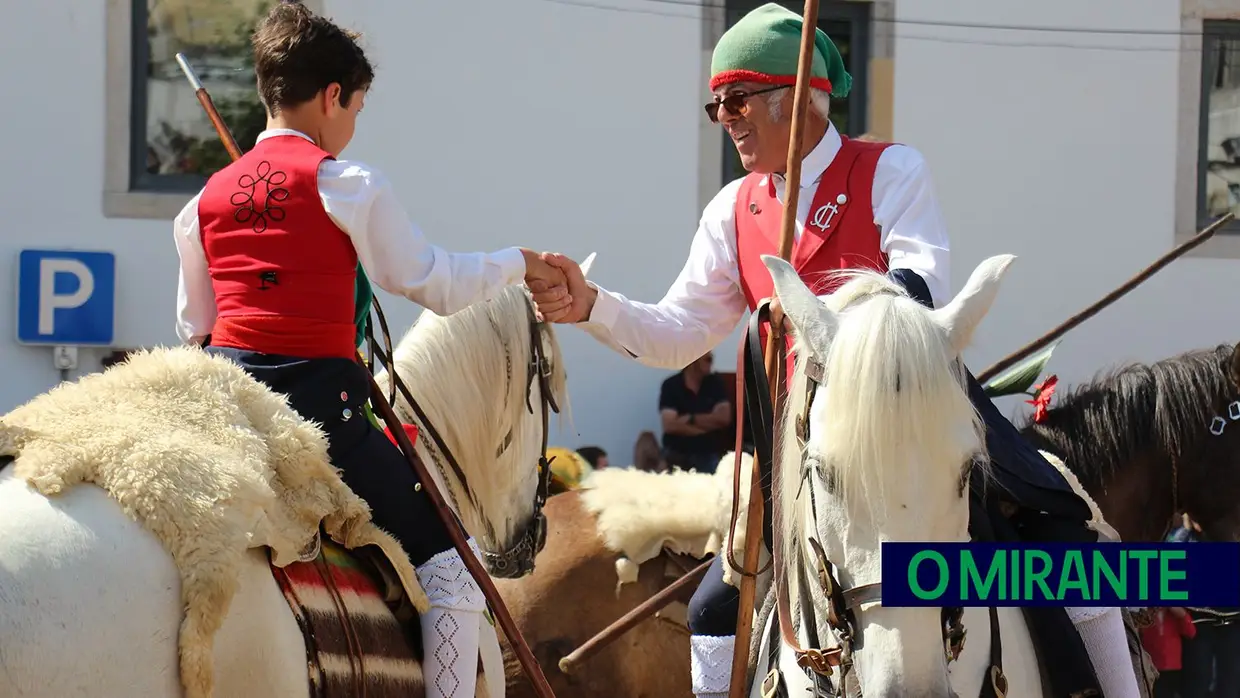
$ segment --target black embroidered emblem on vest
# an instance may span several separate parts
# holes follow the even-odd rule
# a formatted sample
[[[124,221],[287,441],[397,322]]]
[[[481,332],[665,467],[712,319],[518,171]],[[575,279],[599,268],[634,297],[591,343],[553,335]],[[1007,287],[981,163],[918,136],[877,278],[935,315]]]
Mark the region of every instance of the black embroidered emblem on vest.
[[[259,290],[268,290],[273,287],[279,285],[277,274],[275,271],[263,271],[258,274],[260,282]]]
[[[262,233],[267,229],[269,220],[273,222],[283,221],[285,214],[284,209],[276,204],[287,200],[290,191],[280,186],[288,180],[285,172],[273,170],[270,161],[261,161],[258,166],[255,175],[243,174],[238,180],[238,184],[241,189],[232,195],[230,201],[237,209],[234,214],[234,219],[239,223],[251,223],[252,230],[257,233]],[[261,199],[261,207],[257,204]]]

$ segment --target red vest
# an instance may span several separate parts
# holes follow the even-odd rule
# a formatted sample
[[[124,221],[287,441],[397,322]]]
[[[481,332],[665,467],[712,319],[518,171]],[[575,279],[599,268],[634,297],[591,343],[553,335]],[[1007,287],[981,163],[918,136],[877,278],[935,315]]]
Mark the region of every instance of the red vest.
[[[355,276],[358,258],[349,236],[329,217],[320,200],[317,175],[320,162],[332,156],[308,140],[292,135],[266,138],[238,160],[210,177],[198,204],[201,235],[216,298],[217,319],[212,332],[211,344],[303,358],[355,358]]]
[[[841,148],[820,178],[800,239],[795,242],[790,260],[804,282],[818,295],[829,293],[838,285],[838,280],[824,278],[825,273],[839,270],[865,268],[885,273],[888,269],[887,257],[881,248],[881,235],[875,222],[872,204],[872,188],[877,163],[883,151],[892,144],[860,141],[842,137]],[[750,172],[741,183],[735,209],[737,262],[741,287],[752,313],[760,300],[774,296],[773,280],[761,258],[765,254],[778,256],[779,238],[784,206],[775,195],[774,181],[769,176],[765,186],[761,182],[763,175]],[[766,326],[764,322],[762,336],[764,349],[766,345]],[[789,354],[788,375],[793,370]]]

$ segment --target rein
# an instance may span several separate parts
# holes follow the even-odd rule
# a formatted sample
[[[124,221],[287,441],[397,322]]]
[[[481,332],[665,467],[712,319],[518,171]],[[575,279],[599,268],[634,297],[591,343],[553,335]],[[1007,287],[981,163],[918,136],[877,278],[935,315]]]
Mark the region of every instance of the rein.
[[[540,390],[542,438],[539,462],[539,478],[534,499],[534,518],[517,542],[511,548],[499,552],[483,551],[483,556],[498,575],[527,572],[525,560],[531,560],[546,542],[547,524],[543,508],[549,495],[552,459],[546,457],[549,437],[549,411],[560,412],[560,408],[550,389],[551,365],[542,348],[542,323],[538,321],[531,304],[526,302],[531,341],[527,379],[526,402],[529,413],[535,412],[528,393],[537,379]],[[429,450],[443,476],[443,465],[435,451],[441,455],[475,510],[482,511],[462,467],[396,370],[390,334],[382,311],[376,303],[375,307],[384,341],[386,352],[376,345],[372,328],[367,327],[367,337],[371,351],[388,370],[389,404],[395,410],[397,391],[409,405],[436,448]],[[511,430],[497,451],[497,458],[512,441]],[[506,358],[511,366],[511,354],[505,346]],[[456,505],[453,488],[448,489]],[[370,368],[373,374],[373,360]]]
[[[731,541],[728,546],[728,561],[741,575],[756,576],[774,568],[775,611],[778,621],[778,633],[771,632],[768,650],[768,672],[762,682],[761,696],[771,698],[788,695],[777,665],[778,641],[793,651],[797,664],[813,682],[815,695],[862,696],[853,660],[862,640],[855,613],[866,603],[881,603],[881,582],[846,588],[839,583],[833,566],[817,539],[808,539],[815,561],[817,581],[827,600],[827,622],[840,646],[824,650],[818,647],[817,629],[811,616],[803,619],[811,639],[811,648],[802,647],[793,629],[788,585],[784,575],[784,543],[779,526],[782,510],[781,498],[772,493],[771,561],[756,573],[745,569],[735,561]],[[744,399],[750,400],[758,416],[745,422],[751,425],[755,446],[754,468],[764,467],[773,475],[773,433],[784,404],[782,392],[773,406],[759,336],[761,323],[770,321],[769,301],[761,303],[751,315],[747,336],[739,351],[737,378],[738,414],[743,414]],[[997,609],[989,608],[991,638],[989,680],[982,683],[980,698],[1004,698],[1009,685],[1002,669],[1002,648]],[[804,407],[794,419],[796,437],[802,452],[809,437],[809,413],[817,387],[824,381],[824,367],[812,357],[806,355],[805,387],[807,398]],[[962,623],[964,607],[944,607],[941,612],[944,647],[948,663],[957,660],[963,651],[967,632]],[[732,517],[728,539],[734,539],[739,506],[742,427],[738,426],[734,467]],[[778,379],[784,378],[786,345],[783,341],[775,345]],[[803,458],[800,479],[802,488],[811,471]],[[812,513],[817,519],[816,500],[811,486],[810,501]],[[838,686],[831,686],[836,667],[839,671]],[[808,605],[800,604],[804,616]],[[746,536],[758,533],[746,530]]]

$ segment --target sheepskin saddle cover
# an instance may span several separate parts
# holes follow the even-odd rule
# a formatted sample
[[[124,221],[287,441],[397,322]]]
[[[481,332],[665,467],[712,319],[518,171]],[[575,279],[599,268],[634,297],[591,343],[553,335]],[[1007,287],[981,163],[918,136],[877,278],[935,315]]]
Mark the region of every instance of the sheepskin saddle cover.
[[[290,408],[285,398],[248,375],[239,365],[191,346],[140,351],[104,372],[58,386],[0,417],[0,456],[14,456],[17,474],[45,496],[53,496],[78,483],[92,483],[108,491],[128,516],[155,534],[178,566],[185,613],[179,633],[182,682],[200,696],[212,683],[211,651],[213,636],[226,617],[248,549],[269,547],[273,565],[280,567],[317,555],[320,529],[346,549],[376,545],[394,568],[415,609],[424,614],[430,606],[408,558],[394,538],[373,524],[368,505],[347,487],[329,461],[325,434]]]

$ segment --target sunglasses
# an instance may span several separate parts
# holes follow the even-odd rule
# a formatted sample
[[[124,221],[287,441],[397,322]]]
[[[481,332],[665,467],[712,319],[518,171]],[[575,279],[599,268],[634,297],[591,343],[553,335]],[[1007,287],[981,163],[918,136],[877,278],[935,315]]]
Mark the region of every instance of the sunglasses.
[[[717,98],[711,102],[703,105],[709,119],[713,123],[718,123],[718,110],[721,105],[731,116],[745,116],[747,112],[747,101],[751,97],[790,87],[789,85],[780,85],[749,92],[740,92],[731,94],[722,99]]]

